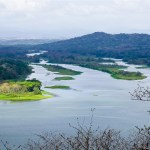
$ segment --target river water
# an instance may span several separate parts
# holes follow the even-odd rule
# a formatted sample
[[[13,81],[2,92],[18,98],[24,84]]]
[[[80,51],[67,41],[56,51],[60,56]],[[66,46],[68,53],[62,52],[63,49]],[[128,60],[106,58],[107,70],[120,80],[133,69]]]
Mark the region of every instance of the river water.
[[[139,71],[143,73],[148,77],[141,81],[130,81],[113,79],[109,74],[102,72],[81,67],[72,65],[61,65],[61,66],[75,70],[84,72],[80,75],[74,76],[75,80],[65,81],[54,81],[53,79],[56,77],[61,76],[47,70],[41,66],[33,65],[34,71],[28,78],[30,79],[35,78],[42,82],[42,89],[48,91],[57,95],[56,97],[39,101],[27,102],[18,102],[0,101],[0,139],[7,140],[14,144],[21,144],[26,142],[28,138],[34,138],[36,134],[51,131],[63,132],[67,134],[72,134],[73,132],[72,128],[69,127],[69,123],[76,126],[77,122],[76,118],[78,117],[82,123],[85,117],[85,124],[88,124],[91,114],[90,109],[95,107],[94,116],[94,127],[98,126],[102,129],[107,128],[113,128],[121,130],[125,133],[136,126],[142,127],[144,125],[150,125],[150,116],[147,111],[150,110],[150,102],[136,101],[131,100],[129,92],[133,91],[137,86],[137,84],[141,84],[142,86],[146,86],[150,85],[150,69],[136,69],[134,65],[129,65],[129,68],[126,70],[135,71]],[[44,86],[50,86],[52,85],[67,85],[71,87],[71,90],[52,89],[45,89]],[[127,65],[120,60],[116,63]],[[46,63],[44,60],[40,63]]]

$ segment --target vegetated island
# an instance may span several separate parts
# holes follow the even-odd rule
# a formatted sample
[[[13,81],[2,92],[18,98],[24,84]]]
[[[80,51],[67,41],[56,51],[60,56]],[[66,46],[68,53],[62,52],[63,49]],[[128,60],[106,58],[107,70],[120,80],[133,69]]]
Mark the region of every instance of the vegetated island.
[[[79,75],[83,72],[72,70],[73,69],[68,69],[61,66],[56,65],[52,65],[40,64],[42,66],[48,70],[49,71],[56,72],[56,74],[65,75]]]
[[[55,85],[53,86],[45,86],[45,88],[58,89],[66,89],[64,90],[72,89],[68,86],[60,85]]]
[[[60,56],[60,57],[58,60],[55,56],[55,63],[62,63],[73,64],[79,66],[96,70],[108,73],[112,76],[110,77],[112,77],[116,79],[127,80],[141,80],[147,78],[142,73],[138,71],[139,72],[132,72],[123,70],[127,68],[127,66],[117,65],[114,60],[107,60],[100,58],[92,56],[94,57],[90,57],[84,56],[77,57],[71,56],[73,57],[69,56],[65,58]],[[53,56],[47,56],[47,60],[48,59],[50,63],[51,61],[51,57]],[[49,67],[49,70],[52,71],[53,71],[52,68]],[[43,67],[48,68],[48,65],[46,66],[43,65]]]
[[[150,68],[146,65],[143,65],[135,68],[139,69],[145,69]]]
[[[31,101],[44,99],[48,98],[52,98],[53,96],[53,95],[47,92],[41,90],[41,82],[35,79],[31,80],[21,81],[13,82],[15,81],[6,81],[0,84],[0,100],[4,100],[17,101]]]
[[[20,60],[7,58],[3,59],[1,57],[0,62],[0,100],[20,101],[26,101],[39,100],[53,97],[53,95],[44,91],[41,90],[41,82],[35,79],[29,80],[24,80],[26,79],[28,75],[32,73],[32,69],[26,61],[22,61]]]
[[[94,63],[86,63],[84,64],[80,64],[80,66],[92,69],[97,70],[108,73],[112,76],[110,77],[112,77],[116,79],[131,80],[141,80],[146,78],[147,77],[142,74],[143,73],[137,72],[132,72],[121,70],[127,68],[126,66],[116,65],[110,65]]]
[[[53,79],[57,81],[66,80],[74,80],[74,78],[69,76],[65,76],[61,77],[56,77]]]

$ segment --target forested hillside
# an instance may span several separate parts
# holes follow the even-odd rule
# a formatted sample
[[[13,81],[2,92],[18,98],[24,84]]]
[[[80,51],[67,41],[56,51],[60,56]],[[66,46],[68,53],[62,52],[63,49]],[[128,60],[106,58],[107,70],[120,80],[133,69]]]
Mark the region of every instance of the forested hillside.
[[[149,61],[150,55],[150,35],[144,34],[108,34],[101,32],[95,32],[95,33],[67,40],[51,43],[47,44],[43,44],[35,46],[34,49],[44,50],[48,50],[49,52],[49,56],[51,57],[56,55],[59,57],[63,57],[74,56],[83,55],[101,57],[109,57],[122,58],[130,63],[141,64],[146,64],[150,66],[150,59]]]
[[[0,59],[0,81],[6,80],[17,79],[25,78],[27,75],[31,73],[31,69],[28,65],[28,64],[22,61],[11,59]]]
[[[36,56],[28,58],[27,58],[26,54],[30,52],[30,50],[41,51],[41,50],[48,51],[48,53],[42,55],[42,57],[47,59],[51,61],[49,62],[67,63],[78,62],[76,61],[81,62],[81,60],[80,59],[84,57],[84,62],[86,58],[87,59],[90,60],[89,59],[107,57],[119,58],[123,59],[129,63],[138,64],[143,64],[149,66],[150,66],[150,35],[144,34],[109,34],[102,32],[94,32],[96,33],[86,35],[79,37],[73,38],[68,40],[64,40],[56,42],[42,44],[36,45],[14,45],[0,46],[0,57],[3,58],[5,57],[10,58],[14,58],[37,62],[38,62],[41,56]]]

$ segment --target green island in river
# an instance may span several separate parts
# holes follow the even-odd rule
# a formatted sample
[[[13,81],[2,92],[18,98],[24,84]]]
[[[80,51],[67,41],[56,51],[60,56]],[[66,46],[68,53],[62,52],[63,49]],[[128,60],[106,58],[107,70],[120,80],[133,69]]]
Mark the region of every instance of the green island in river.
[[[34,80],[19,81],[15,82],[11,81],[6,81],[0,84],[0,100],[4,100],[17,101],[32,101],[44,99],[48,98],[52,98],[53,96],[53,95],[47,92],[43,91],[39,88],[41,88],[41,82],[37,80],[33,79]]]
[[[82,67],[83,67],[92,69],[108,73],[112,76],[110,77],[112,77],[116,79],[129,80],[141,80],[146,78],[146,76],[145,76],[140,72],[134,72],[126,71],[122,70],[127,68],[128,67],[119,65],[102,64],[95,62],[90,62],[92,63],[85,62],[87,63],[83,62],[85,63],[75,64]],[[78,75],[82,73],[83,72],[76,71],[69,69],[56,65],[49,65],[43,64],[45,65],[40,65],[42,66],[48,70],[53,72],[57,72],[57,74],[66,75]]]
[[[146,76],[145,76],[140,72],[132,72],[122,70],[127,68],[126,66],[116,65],[99,64],[97,63],[83,63],[85,64],[80,64],[79,66],[88,68],[101,71],[104,72],[109,73],[111,76],[112,77],[116,79],[129,80],[141,80],[146,78]]]
[[[56,85],[52,86],[45,86],[45,88],[58,89],[67,89],[65,90],[70,89],[72,89],[68,86],[60,85]]]
[[[74,80],[74,78],[72,77],[66,76],[62,76],[64,77],[56,77],[53,79],[59,81],[64,80]]]
[[[69,69],[56,65],[49,65],[45,64],[41,64],[39,65],[45,68],[49,71],[56,72],[56,74],[65,75],[79,75],[83,72],[72,70],[73,69]]]

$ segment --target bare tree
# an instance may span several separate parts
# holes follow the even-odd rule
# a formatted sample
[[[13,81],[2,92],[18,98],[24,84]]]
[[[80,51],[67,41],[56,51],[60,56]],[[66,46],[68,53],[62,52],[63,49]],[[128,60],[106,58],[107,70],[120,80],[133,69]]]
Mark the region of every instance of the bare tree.
[[[94,109],[92,109],[92,115],[90,121],[90,122],[91,123],[87,124],[84,119],[82,122],[77,119],[77,125],[75,126],[70,124],[70,126],[75,132],[76,133],[72,136],[68,136],[64,134],[56,133],[49,133],[38,135],[37,134],[38,139],[34,140],[29,140],[24,146],[20,146],[16,147],[17,146],[12,146],[7,142],[4,143],[2,140],[1,143],[0,150],[150,150],[150,127],[143,126],[145,127],[141,128],[136,127],[129,136],[130,137],[123,137],[119,130],[110,129],[100,130],[99,127],[97,129],[93,129],[93,115]]]
[[[7,141],[5,142],[1,140],[0,143],[0,150],[23,150],[21,146],[22,145],[16,146],[17,145],[12,145]]]
[[[148,87],[143,87],[138,84],[138,86],[133,92],[132,94],[130,91],[130,94],[133,100],[149,101],[150,101],[150,88]]]
[[[91,119],[89,125],[85,124],[85,120],[81,123],[78,118],[77,121],[77,126],[74,126],[70,124],[70,126],[74,131],[75,129],[75,135],[71,136],[68,136],[64,134],[51,134],[53,133],[42,135],[38,135],[39,139],[39,141],[29,141],[26,148],[29,150],[149,150],[150,148],[150,127],[148,127],[144,126],[144,128],[140,128],[136,127],[136,130],[133,130],[133,133],[128,136],[130,137],[123,137],[119,131],[113,129],[109,129],[101,130],[99,128],[95,129],[93,129],[93,113],[94,109],[92,109],[92,114]]]
[[[141,128],[136,127],[136,130],[133,130],[132,134],[129,136],[128,143],[129,147],[133,149],[131,150],[150,150],[150,127],[143,126],[145,127]]]

